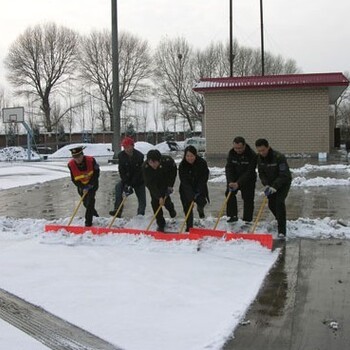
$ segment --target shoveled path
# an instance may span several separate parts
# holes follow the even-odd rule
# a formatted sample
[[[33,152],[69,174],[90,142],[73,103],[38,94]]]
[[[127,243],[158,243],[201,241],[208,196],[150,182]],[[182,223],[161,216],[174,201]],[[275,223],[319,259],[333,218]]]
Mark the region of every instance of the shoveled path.
[[[350,334],[348,330],[350,322],[350,300],[349,296],[350,284],[350,242],[342,240],[317,240],[297,239],[288,242],[282,249],[279,260],[268,276],[258,296],[246,316],[245,321],[250,321],[249,325],[241,325],[235,330],[234,338],[227,343],[223,350],[254,350],[258,349],[271,350],[331,350],[350,349]]]
[[[96,336],[48,312],[43,309],[32,304],[0,288],[0,318],[6,321],[39,341],[49,348],[56,350],[121,350],[121,348],[111,344]]]

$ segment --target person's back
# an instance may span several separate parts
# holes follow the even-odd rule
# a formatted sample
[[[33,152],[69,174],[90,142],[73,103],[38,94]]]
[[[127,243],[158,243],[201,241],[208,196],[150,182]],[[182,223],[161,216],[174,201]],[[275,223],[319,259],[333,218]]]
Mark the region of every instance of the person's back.
[[[157,226],[158,224],[157,230],[164,232],[166,222],[164,218],[162,209],[163,205],[168,211],[172,219],[176,216],[176,211],[170,197],[172,193],[177,173],[177,168],[174,160],[169,156],[162,156],[158,150],[150,150],[147,154],[146,160],[143,165],[142,168],[145,184],[149,190],[151,197],[151,203],[153,211],[156,216]]]

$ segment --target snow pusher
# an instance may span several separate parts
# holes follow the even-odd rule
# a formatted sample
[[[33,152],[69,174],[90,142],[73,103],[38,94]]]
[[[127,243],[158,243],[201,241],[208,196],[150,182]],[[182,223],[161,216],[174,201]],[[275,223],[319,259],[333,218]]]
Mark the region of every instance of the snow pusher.
[[[217,222],[215,225],[214,229],[200,228],[190,228],[189,232],[182,233],[184,223],[181,227],[180,232],[171,232],[167,233],[149,230],[156,217],[158,210],[153,216],[150,223],[146,229],[120,228],[114,228],[109,225],[108,227],[92,226],[91,227],[63,225],[51,224],[45,225],[45,232],[56,232],[62,230],[74,234],[83,234],[87,232],[97,235],[110,234],[123,234],[144,235],[153,237],[155,239],[168,241],[189,239],[190,240],[201,240],[207,237],[213,237],[227,241],[240,239],[247,240],[257,241],[263,246],[271,250],[273,246],[272,234],[257,234],[253,232],[249,233],[239,232],[233,232],[222,230],[216,230]],[[254,230],[259,220],[264,207],[266,203],[265,199],[264,199],[255,222],[253,230]],[[185,224],[188,216],[186,214]],[[113,223],[115,218],[113,218],[112,223]]]
[[[220,230],[216,230],[200,228],[190,228],[189,233],[166,233],[141,229],[123,228],[113,228],[93,226],[89,227],[81,226],[73,226],[49,224],[45,226],[45,232],[55,232],[63,230],[73,234],[82,234],[89,232],[95,235],[112,234],[128,234],[139,235],[141,234],[155,238],[155,239],[168,241],[189,239],[190,240],[200,240],[206,237],[212,237],[228,241],[238,239],[251,240],[259,242],[263,246],[269,249],[272,249],[273,243],[272,234],[258,234],[234,232]]]

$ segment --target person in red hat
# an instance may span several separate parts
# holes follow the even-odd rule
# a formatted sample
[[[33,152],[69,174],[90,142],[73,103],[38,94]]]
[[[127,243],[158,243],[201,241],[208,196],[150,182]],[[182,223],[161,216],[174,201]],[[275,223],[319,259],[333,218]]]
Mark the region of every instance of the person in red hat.
[[[134,148],[134,140],[129,137],[125,137],[120,144],[124,148],[118,155],[118,168],[120,177],[120,181],[115,186],[115,196],[114,209],[109,212],[110,215],[114,216],[121,204],[124,196],[129,196],[135,191],[138,201],[137,215],[144,215],[146,206],[146,191],[141,169],[144,159],[144,155],[139,151]],[[121,217],[123,208],[120,208],[117,217]]]
[[[99,186],[99,179],[100,171],[99,166],[96,161],[94,157],[90,156],[85,156],[83,152],[83,146],[81,146],[70,149],[72,157],[68,164],[68,167],[70,171],[72,181],[77,188],[79,195],[82,196],[86,193],[85,198],[84,196],[83,204],[86,209],[85,220],[85,226],[89,227],[92,226],[93,216],[97,217],[99,216],[95,208],[95,196]]]

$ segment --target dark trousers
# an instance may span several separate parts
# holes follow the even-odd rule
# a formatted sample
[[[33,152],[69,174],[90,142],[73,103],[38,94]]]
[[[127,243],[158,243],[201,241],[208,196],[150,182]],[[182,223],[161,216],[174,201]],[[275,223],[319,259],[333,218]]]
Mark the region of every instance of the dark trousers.
[[[243,220],[249,222],[253,221],[254,206],[255,184],[250,185],[252,186],[247,187],[243,187],[240,189],[243,202]],[[237,194],[232,193],[227,203],[226,213],[228,217],[237,217],[238,215],[237,198]],[[225,193],[225,197],[229,194],[228,188]]]
[[[141,185],[133,187],[135,193],[138,200],[138,204],[137,215],[143,215],[145,214],[146,202],[146,193],[145,186],[146,185],[142,184]],[[115,189],[115,200],[114,209],[118,209],[123,199],[123,192],[124,186],[125,184],[121,181],[120,181],[116,184]],[[121,216],[123,209],[122,207],[119,212],[118,216]]]
[[[164,228],[166,223],[164,217],[163,213],[163,209],[161,208],[158,213],[156,217],[156,220],[158,227],[163,228]],[[175,210],[173,202],[172,202],[170,197],[168,195],[165,200],[164,207],[170,212],[174,211]],[[159,206],[159,198],[154,198],[151,194],[151,203],[154,214],[158,210]]]
[[[86,209],[85,218],[85,225],[90,226],[92,225],[93,216],[98,216],[97,212],[95,208],[95,199],[96,191],[91,189],[91,191],[90,189],[85,197],[84,196],[83,204]],[[78,192],[80,196],[83,196],[83,190],[79,188],[78,187]]]
[[[268,197],[268,205],[271,212],[272,212],[276,219],[278,224],[278,233],[286,234],[286,208],[285,201],[289,191],[290,187],[290,185],[289,185],[277,190],[277,192],[273,194]]]
[[[186,216],[190,208],[192,201],[189,201],[186,195],[182,192],[180,192],[180,197],[185,215]],[[203,209],[207,203],[207,201],[205,197],[200,195],[196,200],[197,207],[198,211],[200,207],[203,211]],[[186,222],[186,231],[189,231],[190,228],[193,227],[193,208],[192,208]]]

